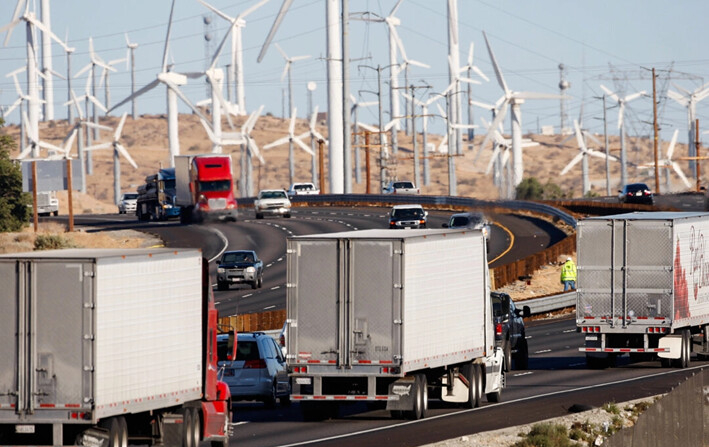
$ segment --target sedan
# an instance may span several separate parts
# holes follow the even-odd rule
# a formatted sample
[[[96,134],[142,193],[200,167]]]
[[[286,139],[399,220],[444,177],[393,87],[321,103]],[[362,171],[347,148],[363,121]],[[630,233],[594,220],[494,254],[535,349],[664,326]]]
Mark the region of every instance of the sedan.
[[[649,187],[643,183],[633,183],[625,185],[623,189],[618,191],[619,193],[618,199],[620,203],[628,203],[654,205],[654,197]]]

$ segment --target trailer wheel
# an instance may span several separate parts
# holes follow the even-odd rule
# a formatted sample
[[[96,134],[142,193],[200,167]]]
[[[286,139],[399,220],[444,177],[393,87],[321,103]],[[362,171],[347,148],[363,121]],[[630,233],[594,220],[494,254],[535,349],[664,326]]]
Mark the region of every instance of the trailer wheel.
[[[220,281],[218,281],[217,285],[217,289],[220,291],[224,291],[229,289],[229,287],[228,283]]]
[[[119,417],[113,417],[111,418],[105,419],[99,422],[99,426],[107,430],[108,432],[108,447],[127,447],[127,433],[123,432],[121,423],[119,421]]]
[[[412,420],[418,420],[423,418],[426,416],[428,407],[428,397],[426,376],[422,374],[416,374],[414,382],[414,405],[412,410],[405,412],[405,418]]]
[[[194,447],[199,447],[201,440],[201,420],[199,410],[196,408],[190,408],[186,409],[191,413],[190,439],[190,445]]]
[[[199,416],[196,411],[190,408],[183,408],[182,412],[183,420],[181,434],[181,447],[199,447],[200,429],[200,425]]]
[[[503,345],[504,361],[504,365],[503,367],[505,371],[508,371],[512,369],[512,361],[511,344],[509,340],[510,339],[508,339],[504,341]]]
[[[121,416],[117,417],[120,428],[121,440],[121,446],[128,446],[128,430],[127,423],[125,417]]]
[[[478,379],[478,375],[476,372],[477,368],[473,363],[468,363],[462,366],[462,373],[464,377],[468,384],[468,399],[463,406],[466,408],[474,408],[478,406],[480,398],[479,393],[480,388],[477,383]]]
[[[687,329],[683,329],[681,332],[682,338],[680,358],[675,360],[675,366],[684,369],[690,367],[691,343],[691,332]]]

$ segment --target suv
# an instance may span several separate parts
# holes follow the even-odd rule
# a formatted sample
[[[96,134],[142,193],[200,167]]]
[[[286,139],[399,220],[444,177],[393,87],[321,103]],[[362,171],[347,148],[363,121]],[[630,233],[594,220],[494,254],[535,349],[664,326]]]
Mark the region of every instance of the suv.
[[[136,210],[138,194],[136,193],[126,193],[122,194],[118,204],[118,208],[119,214],[125,214],[128,212],[134,213]]]
[[[649,187],[643,183],[632,183],[624,186],[623,189],[618,191],[619,193],[618,198],[620,203],[629,203],[654,205],[654,197]]]
[[[263,277],[263,261],[259,259],[255,251],[251,250],[238,250],[236,251],[226,251],[218,262],[217,275],[217,287],[219,291],[228,290],[229,286],[234,283],[249,283],[253,289],[262,287]]]
[[[493,308],[493,315],[495,326],[495,338],[496,346],[502,347],[504,354],[504,368],[508,371],[512,369],[512,361],[514,356],[515,369],[527,369],[528,365],[528,349],[523,318],[528,318],[531,314],[530,306],[524,306],[521,310],[516,307],[514,302],[507,293],[491,292],[491,296]]]
[[[420,194],[420,190],[410,181],[392,181],[387,184],[383,189],[383,194],[413,195],[417,195]]]
[[[265,214],[276,215],[281,215],[287,218],[291,218],[291,203],[285,190],[260,190],[254,204],[256,219],[263,219]]]
[[[237,350],[236,359],[232,361],[227,359],[228,345],[228,335],[224,334],[217,335],[218,357],[218,366],[223,372],[221,380],[227,384],[230,390],[233,401],[242,400],[260,400],[269,407],[274,407],[278,398],[282,405],[288,405],[290,401],[290,387],[285,358],[280,348],[274,338],[262,332],[238,333],[237,338]]]
[[[389,213],[389,229],[408,228],[425,228],[427,223],[427,218],[428,212],[424,211],[421,205],[395,205]]]

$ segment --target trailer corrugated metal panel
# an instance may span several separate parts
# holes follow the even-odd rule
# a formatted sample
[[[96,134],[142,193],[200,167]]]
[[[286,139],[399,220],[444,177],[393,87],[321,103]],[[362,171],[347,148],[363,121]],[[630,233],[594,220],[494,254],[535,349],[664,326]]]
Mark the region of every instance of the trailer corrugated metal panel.
[[[202,350],[201,253],[197,250],[146,249],[142,250],[87,250],[75,249],[0,256],[0,278],[11,287],[0,289],[0,303],[4,309],[0,331],[3,342],[0,354],[20,353],[2,358],[16,358],[12,365],[0,366],[0,387],[19,391],[17,396],[0,396],[0,411],[0,419],[51,423],[62,416],[62,411],[92,410],[93,419],[112,415],[161,408],[201,398]]]
[[[645,330],[643,325],[654,325],[663,319],[674,328],[699,325],[709,321],[709,249],[705,241],[709,233],[709,213],[645,212],[591,218],[580,221],[578,227],[578,286],[577,323],[588,323],[592,320],[618,327],[635,326],[641,332]]]
[[[436,367],[464,361],[484,355],[487,343],[492,344],[492,326],[485,323],[490,315],[484,239],[480,231],[440,230],[365,230],[360,231],[288,238],[288,317],[291,322],[288,335],[289,363],[308,363],[310,372],[336,374],[376,373],[382,364],[402,366],[402,373],[426,367]]]
[[[176,195],[175,200],[177,205],[182,206],[188,206],[193,205],[192,200],[192,194],[190,190],[190,164],[193,156],[185,155],[179,155],[174,157],[175,169]]]

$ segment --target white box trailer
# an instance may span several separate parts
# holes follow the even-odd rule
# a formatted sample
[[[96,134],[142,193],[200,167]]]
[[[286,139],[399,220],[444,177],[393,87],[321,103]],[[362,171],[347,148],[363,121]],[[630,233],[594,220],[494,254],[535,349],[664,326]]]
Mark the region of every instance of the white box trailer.
[[[499,401],[503,385],[503,353],[495,345],[485,240],[480,230],[367,230],[289,238],[287,244],[287,360],[292,386],[292,399],[299,401],[306,417],[317,417],[338,403],[360,401],[382,401],[396,415],[403,411],[406,416],[415,419],[425,416],[428,396],[477,407],[484,393],[492,401]]]
[[[585,353],[589,367],[603,367],[612,365],[615,358],[620,355],[659,357],[665,366],[688,367],[692,350],[702,356],[709,354],[707,324],[709,320],[709,247],[706,240],[709,235],[709,213],[687,212],[637,212],[608,216],[587,218],[579,222],[577,229],[577,247],[578,269],[576,319],[579,332],[585,333],[585,347],[579,349]]]
[[[161,438],[162,422],[177,413],[181,423],[187,417],[184,408],[191,407],[190,420],[204,420],[206,434],[213,431],[212,413],[201,415],[205,394],[212,394],[205,385],[203,344],[207,309],[203,297],[202,254],[198,249],[72,249],[0,255],[0,405],[0,445],[20,445],[33,438],[32,445],[47,445],[35,439],[48,439],[52,445],[59,445],[80,435],[91,435],[91,426],[103,421],[126,424],[125,435],[143,435],[145,444]],[[101,424],[110,439],[115,429]],[[217,423],[224,427],[227,422],[223,416]],[[107,445],[114,446],[114,438]]]

